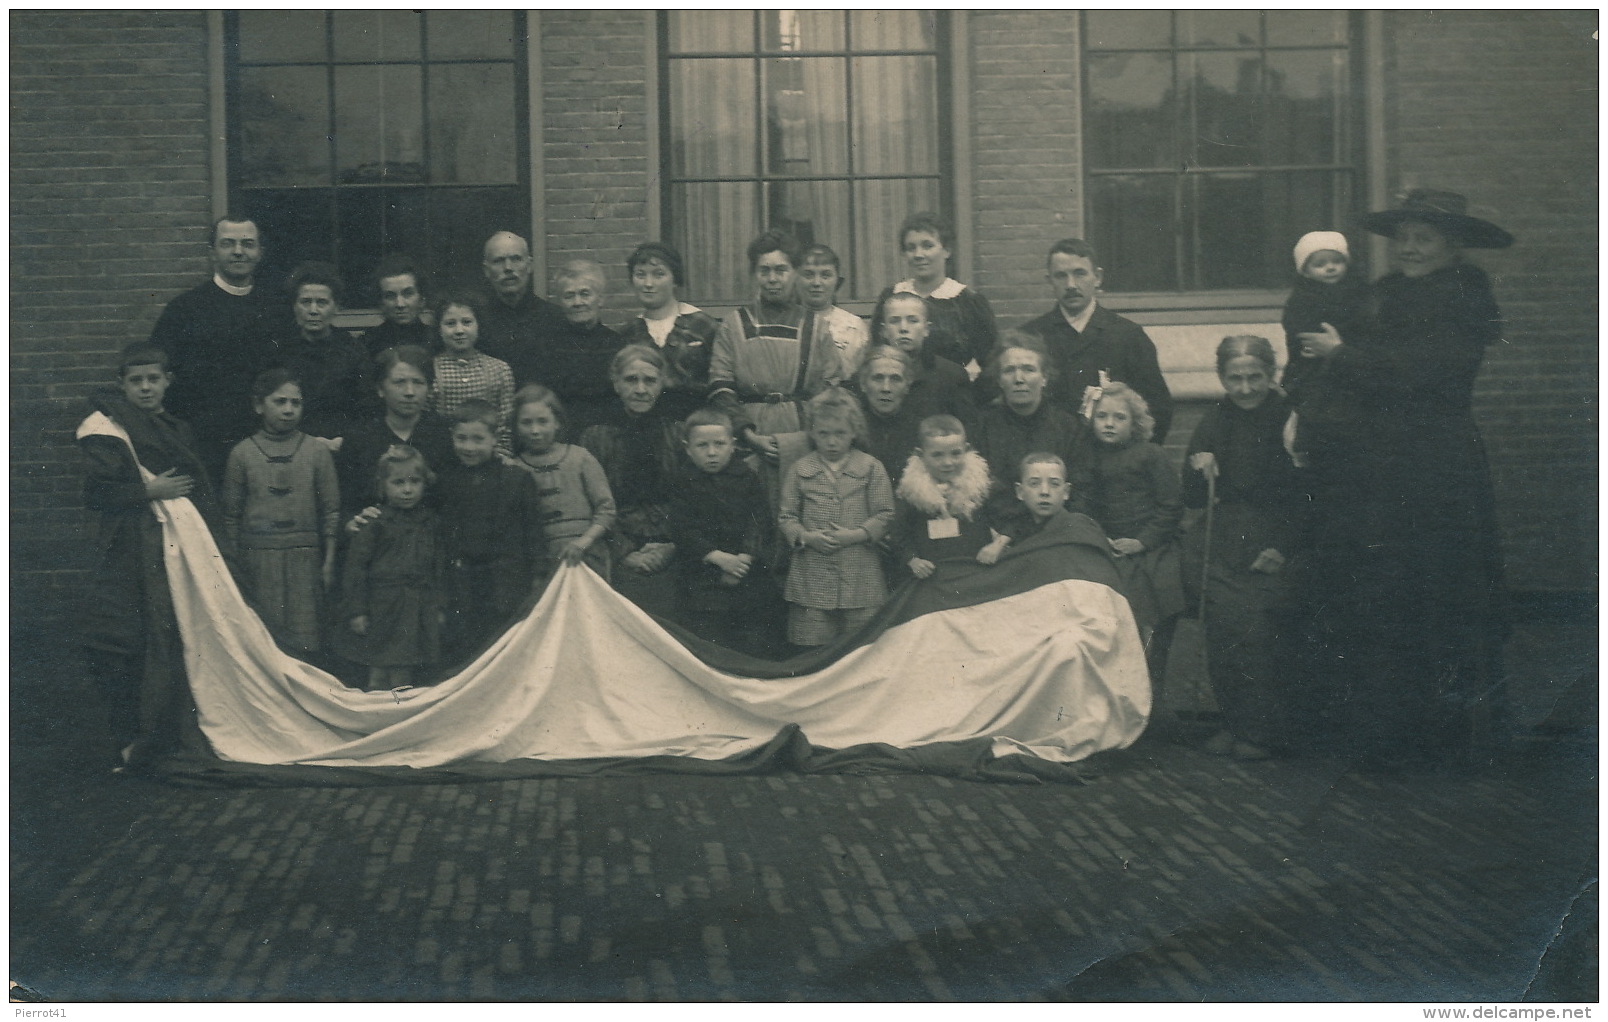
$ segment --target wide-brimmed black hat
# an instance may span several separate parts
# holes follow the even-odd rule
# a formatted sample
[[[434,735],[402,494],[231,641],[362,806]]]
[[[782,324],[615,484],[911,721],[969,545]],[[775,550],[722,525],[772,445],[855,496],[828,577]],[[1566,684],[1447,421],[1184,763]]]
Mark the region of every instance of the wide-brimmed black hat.
[[[1357,218],[1357,224],[1372,233],[1393,237],[1401,224],[1409,220],[1427,223],[1437,228],[1462,247],[1496,249],[1512,246],[1514,237],[1494,223],[1466,214],[1467,200],[1463,195],[1448,191],[1421,188],[1408,191],[1399,207],[1391,210],[1368,213]]]

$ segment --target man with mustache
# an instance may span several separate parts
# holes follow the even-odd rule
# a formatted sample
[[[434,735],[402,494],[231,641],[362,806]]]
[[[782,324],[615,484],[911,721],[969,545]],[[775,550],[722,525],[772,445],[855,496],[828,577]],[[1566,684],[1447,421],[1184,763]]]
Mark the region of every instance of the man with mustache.
[[[514,375],[516,388],[532,382],[546,382],[543,376],[544,363],[550,338],[566,324],[565,316],[557,306],[533,293],[530,249],[526,240],[510,232],[504,231],[492,235],[484,245],[482,270],[492,293],[481,318],[478,347],[484,353],[508,363]]]
[[[258,425],[249,393],[251,382],[273,359],[275,338],[292,328],[281,298],[268,288],[257,286],[255,275],[264,251],[257,223],[243,217],[227,215],[214,223],[208,250],[213,270],[211,279],[170,300],[150,334],[150,344],[169,353],[173,383],[166,397],[166,409],[191,426],[200,460],[215,481],[219,478],[232,445],[255,432]]]
[[[1096,297],[1104,278],[1092,246],[1082,239],[1068,238],[1053,244],[1048,255],[1046,279],[1057,294],[1057,307],[1020,327],[1042,338],[1058,369],[1046,392],[1046,398],[1074,412],[1079,412],[1087,388],[1100,386],[1102,372],[1108,380],[1125,382],[1144,398],[1154,419],[1153,442],[1162,444],[1173,417],[1171,393],[1161,372],[1155,345],[1140,325],[1099,305]]]

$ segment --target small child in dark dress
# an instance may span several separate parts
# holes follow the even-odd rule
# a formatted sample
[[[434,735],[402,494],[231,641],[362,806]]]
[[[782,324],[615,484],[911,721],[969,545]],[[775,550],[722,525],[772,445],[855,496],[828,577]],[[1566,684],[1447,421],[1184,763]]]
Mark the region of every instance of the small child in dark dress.
[[[430,669],[439,659],[445,611],[446,555],[435,513],[421,503],[435,476],[417,449],[397,444],[379,458],[375,483],[383,501],[380,514],[353,537],[347,551],[343,582],[343,617],[354,640],[343,652],[368,668],[367,688],[371,691],[411,686],[417,672]]]
[[[991,528],[987,507],[991,486],[989,467],[980,454],[970,447],[962,423],[952,415],[931,415],[918,425],[918,446],[908,459],[895,494],[899,504],[887,541],[897,563],[905,566],[919,580],[932,576],[938,560],[963,559],[994,565],[1011,539]]]
[[[778,586],[766,558],[775,545],[770,507],[763,481],[743,459],[735,458],[734,424],[724,411],[706,407],[692,413],[686,420],[685,447],[690,464],[680,469],[671,499],[669,528],[676,550],[679,622],[700,637],[751,655],[766,656],[777,650],[784,610]]]
[[[1320,230],[1303,235],[1292,251],[1298,275],[1282,313],[1288,358],[1280,381],[1294,411],[1285,430],[1286,446],[1299,467],[1303,467],[1309,444],[1321,434],[1327,406],[1327,390],[1322,379],[1326,360],[1306,357],[1299,344],[1299,334],[1321,332],[1323,323],[1331,324],[1349,345],[1366,343],[1371,328],[1371,289],[1367,281],[1349,273],[1349,248],[1343,233]]]
[[[1091,426],[1095,441],[1090,462],[1076,470],[1072,488],[1077,508],[1086,512],[1106,531],[1121,579],[1121,588],[1146,639],[1153,677],[1162,673],[1177,617],[1185,609],[1177,543],[1182,513],[1179,473],[1165,450],[1151,441],[1153,422],[1144,398],[1123,383],[1108,383],[1093,403]]]

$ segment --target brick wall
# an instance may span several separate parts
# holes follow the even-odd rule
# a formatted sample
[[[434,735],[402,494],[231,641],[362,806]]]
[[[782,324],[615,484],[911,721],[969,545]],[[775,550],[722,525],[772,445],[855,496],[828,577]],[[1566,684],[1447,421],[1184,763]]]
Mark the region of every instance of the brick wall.
[[[1386,15],[1390,187],[1445,187],[1469,196],[1473,212],[1509,228],[1518,241],[1510,250],[1471,254],[1491,275],[1507,326],[1505,343],[1491,347],[1476,392],[1476,411],[1489,444],[1512,585],[1524,588],[1594,588],[1596,584],[1597,188],[1596,12],[1463,10],[1455,12],[1394,12]]]
[[[1015,325],[1046,310],[1052,295],[1043,280],[1045,252],[1054,241],[1082,231],[1079,119],[1080,91],[1078,21],[1076,13],[979,11],[964,16],[969,18],[970,55],[957,54],[957,59],[969,59],[972,77],[971,107],[974,193],[970,204],[976,243],[972,284],[988,296],[1002,325]],[[968,197],[960,196],[962,217]]]
[[[206,13],[128,12],[95,14],[12,12],[10,20],[11,152],[11,535],[13,615],[55,616],[69,605],[88,558],[86,520],[80,508],[80,475],[72,437],[88,389],[110,378],[109,360],[122,345],[146,335],[165,301],[203,276],[210,207],[208,176]]]
[[[647,82],[646,49],[652,13],[629,9],[608,11],[547,10],[540,15],[544,135],[541,154],[544,159],[548,277],[570,258],[591,258],[602,264],[609,276],[610,301],[604,314],[605,322],[618,325],[640,308],[626,284],[625,259],[636,245],[651,236],[647,215],[647,189],[657,186],[657,167],[648,167]]]

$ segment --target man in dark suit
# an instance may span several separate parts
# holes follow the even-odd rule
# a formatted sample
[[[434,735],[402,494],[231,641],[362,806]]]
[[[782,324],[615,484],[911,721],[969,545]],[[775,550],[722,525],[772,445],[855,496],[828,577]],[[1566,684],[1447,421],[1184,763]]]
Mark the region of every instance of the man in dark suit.
[[[1156,347],[1141,326],[1098,305],[1096,296],[1103,279],[1103,269],[1098,266],[1094,250],[1085,240],[1073,238],[1059,241],[1049,249],[1046,278],[1057,294],[1057,307],[1020,327],[1043,338],[1056,364],[1056,378],[1046,390],[1046,397],[1077,413],[1087,387],[1099,386],[1102,371],[1110,381],[1123,381],[1145,398],[1155,422],[1153,441],[1162,443],[1172,422],[1172,397],[1159,367]]]
[[[533,293],[530,249],[526,240],[505,230],[491,236],[484,245],[482,270],[492,295],[482,312],[479,327],[478,350],[509,363],[517,387],[532,382],[544,382],[543,373],[551,335],[565,323],[565,317],[557,306]]]
[[[232,445],[252,434],[260,424],[253,412],[249,387],[257,374],[272,363],[277,336],[291,330],[290,302],[282,292],[259,284],[254,277],[264,251],[257,224],[243,217],[227,216],[216,221],[207,247],[213,268],[212,278],[170,300],[150,334],[150,344],[168,353],[174,380],[166,400],[167,409],[191,427],[200,459],[216,484]]]

